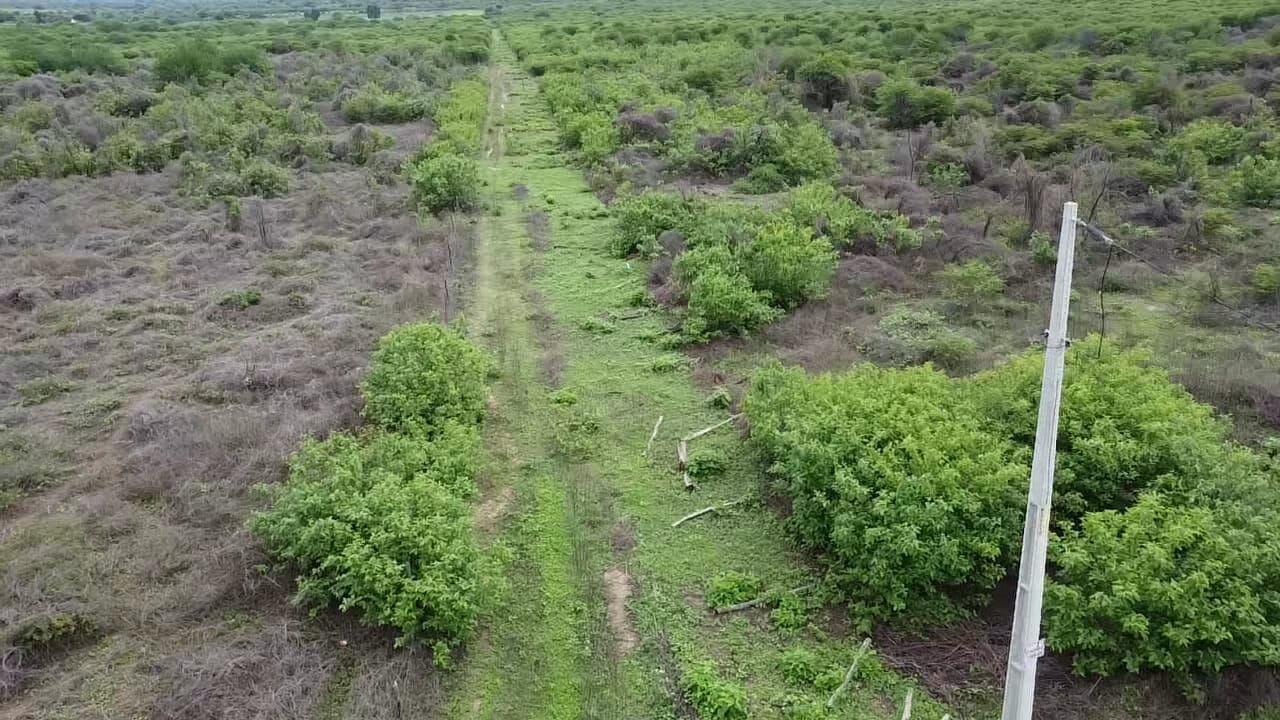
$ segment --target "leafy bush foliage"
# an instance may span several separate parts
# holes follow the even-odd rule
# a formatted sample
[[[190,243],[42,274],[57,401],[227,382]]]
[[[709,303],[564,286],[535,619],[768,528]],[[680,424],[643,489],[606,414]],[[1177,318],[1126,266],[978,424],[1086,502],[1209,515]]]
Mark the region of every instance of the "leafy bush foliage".
[[[788,196],[787,210],[799,224],[813,228],[816,233],[830,238],[833,242],[848,246],[861,241],[871,241],[880,247],[902,251],[919,247],[921,239],[918,233],[910,229],[906,218],[898,214],[882,215],[862,207],[847,197],[838,193],[827,183],[809,183],[794,189]]]
[[[815,236],[810,229],[787,221],[773,220],[760,229],[755,238],[741,254],[743,271],[753,288],[768,295],[783,308],[790,309],[811,298],[820,297],[826,294],[836,267],[836,255],[829,242]]]
[[[474,429],[448,421],[431,436],[375,437],[368,449],[354,436],[338,434],[323,442],[309,439],[291,459],[289,481],[273,489],[273,507],[253,517],[251,525],[273,555],[299,569],[298,599],[317,607],[335,604],[341,609],[357,611],[365,623],[393,626],[400,632],[398,645],[422,639],[440,639],[439,658],[447,658],[447,646],[464,641],[473,635],[483,593],[484,563],[471,532],[470,509],[455,489],[470,486],[478,451]]]
[[[1263,208],[1280,206],[1280,159],[1270,159],[1250,155],[1240,162],[1227,178],[1227,186],[1232,199],[1240,205]]]
[[[791,648],[783,653],[779,662],[783,676],[790,684],[798,686],[809,686],[814,682],[818,674],[819,658],[810,650],[803,648]]]
[[[1187,682],[1193,674],[1217,672],[1230,665],[1275,665],[1280,663],[1280,543],[1273,531],[1280,516],[1252,511],[1247,521],[1234,520],[1208,507],[1188,507],[1155,493],[1146,493],[1125,511],[1103,511],[1085,516],[1082,530],[1072,530],[1052,545],[1056,573],[1046,589],[1047,642],[1056,650],[1071,653],[1077,672],[1103,675],[1159,669]]]
[[[480,187],[479,171],[475,161],[469,156],[449,152],[424,158],[409,166],[409,175],[414,199],[420,207],[431,213],[437,213],[447,210],[463,210],[473,207],[479,201]]]
[[[944,296],[968,307],[984,301],[989,301],[999,296],[1004,288],[1004,281],[989,264],[980,260],[972,260],[962,264],[951,264],[943,268],[938,277],[941,282]]]
[[[1088,511],[1120,509],[1132,503],[1140,491],[1149,487],[1176,489],[1225,461],[1228,425],[1214,418],[1210,407],[1196,402],[1184,388],[1170,382],[1166,372],[1150,365],[1149,355],[1139,350],[1123,352],[1106,343],[1099,358],[1096,336],[1075,344],[1068,354],[1060,413],[1054,507],[1055,516],[1078,518]],[[973,381],[973,396],[995,431],[1029,448],[1033,445],[1043,357],[1035,352],[1014,358],[997,370],[979,375]]]
[[[723,680],[712,664],[705,662],[698,662],[684,666],[681,675],[681,687],[685,698],[694,709],[702,720],[746,720],[748,716],[747,698],[744,689],[739,685]]]
[[[780,313],[769,304],[769,297],[752,289],[749,279],[744,275],[716,268],[697,275],[689,287],[689,300],[683,327],[684,334],[692,339],[706,339],[720,335],[745,334],[777,318]]]
[[[955,95],[946,89],[933,87],[923,87],[910,80],[891,80],[881,85],[876,91],[877,110],[890,128],[915,128],[928,123],[942,123],[954,114],[956,104]]]
[[[878,325],[880,336],[875,338],[864,348],[877,361],[898,365],[932,362],[942,367],[954,370],[964,369],[973,359],[977,350],[976,341],[948,327],[943,316],[928,310],[915,310],[905,307],[898,307],[883,317]]]
[[[771,462],[770,470],[794,504],[788,525],[803,544],[823,554],[830,562],[829,576],[852,600],[856,618],[880,620],[905,615],[920,619],[943,620],[963,614],[965,604],[981,601],[1008,568],[1019,534],[1027,472],[1026,453],[986,430],[984,419],[947,377],[929,368],[886,370],[867,365],[843,376],[805,377],[804,372],[775,366],[757,371],[745,404],[754,442]]]
[[[375,84],[369,84],[364,86],[356,93],[342,102],[340,109],[344,118],[349,122],[364,123],[405,123],[421,118],[428,112],[425,101],[400,92],[390,92]]]
[[[726,607],[755,599],[763,593],[764,583],[758,576],[734,571],[729,571],[716,575],[710,582],[707,589],[705,598],[708,606],[714,609]]]
[[[679,194],[665,192],[650,191],[614,202],[610,212],[614,218],[615,230],[610,243],[610,250],[615,256],[624,257],[637,252],[647,255],[657,254],[657,238],[663,231],[685,227],[689,222],[694,210],[694,205]]]
[[[365,400],[364,417],[373,424],[389,430],[423,430],[429,432],[450,420],[471,424],[477,423],[484,414],[487,393],[485,383],[489,363],[484,354],[455,330],[431,323],[401,326],[381,339],[361,387]]]

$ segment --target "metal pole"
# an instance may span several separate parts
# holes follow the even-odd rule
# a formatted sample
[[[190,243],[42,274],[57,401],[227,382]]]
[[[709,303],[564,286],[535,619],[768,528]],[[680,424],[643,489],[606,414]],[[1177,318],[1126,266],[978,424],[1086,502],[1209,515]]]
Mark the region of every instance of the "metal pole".
[[[1044,644],[1040,636],[1040,627],[1053,481],[1056,457],[1056,443],[1065,356],[1067,345],[1067,326],[1077,218],[1077,203],[1069,202],[1064,205],[1050,321],[1046,337],[1046,349],[1032,470],[1025,523],[1016,602],[1006,678],[1002,720],[1031,720],[1038,658],[1044,654]]]

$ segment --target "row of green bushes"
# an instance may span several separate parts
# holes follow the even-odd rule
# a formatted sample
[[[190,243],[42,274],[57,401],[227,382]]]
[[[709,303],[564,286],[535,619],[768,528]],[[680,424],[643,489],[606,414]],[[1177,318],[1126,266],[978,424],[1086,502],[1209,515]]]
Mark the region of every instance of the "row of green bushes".
[[[423,146],[406,168],[415,200],[419,207],[433,214],[448,210],[464,210],[475,206],[479,201],[481,183],[476,158],[481,149],[484,123],[488,108],[488,84],[481,79],[474,78],[456,82],[435,113],[436,133],[431,142]]]
[[[1072,654],[1078,672],[1108,674],[1156,669],[1182,678],[1241,664],[1280,665],[1280,542],[1273,530],[1280,521],[1280,482],[1274,462],[1228,442],[1229,424],[1195,401],[1138,351],[1121,352],[1094,337],[1069,352],[1061,409],[1050,572],[1044,610],[1050,648]],[[753,439],[794,509],[787,525],[798,540],[827,559],[830,580],[847,594],[855,615],[865,620],[951,621],[988,602],[996,583],[1016,569],[1036,420],[1042,353],[1032,352],[970,379],[954,380],[927,366],[897,370],[865,365],[843,375],[806,376],[802,371],[773,366],[757,372],[745,405]]]
[[[771,213],[751,204],[687,198],[675,193],[651,191],[615,202],[612,209],[616,227],[609,247],[615,255],[625,256],[637,253],[653,258],[664,252],[673,255],[675,276],[687,305],[682,332],[691,340],[702,340],[721,335],[747,333],[809,299],[826,295],[836,266],[837,251],[866,241],[888,251],[901,251],[920,246],[920,236],[901,215],[876,213],[860,206],[825,183],[809,183],[791,191],[783,208]],[[663,242],[664,233],[676,232],[679,248]]]
[[[249,524],[275,559],[298,572],[297,597],[316,611],[327,606],[357,613],[363,623],[393,627],[398,633],[397,645],[424,641],[434,643],[436,664],[448,664],[450,649],[471,638],[496,577],[478,545],[472,527],[470,502],[476,494],[474,479],[480,456],[479,428],[485,409],[488,358],[454,329],[427,323],[399,327],[381,340],[361,387],[367,426],[354,433],[335,433],[324,440],[308,439],[289,461],[289,477],[284,484],[265,486],[272,507],[256,514]]]

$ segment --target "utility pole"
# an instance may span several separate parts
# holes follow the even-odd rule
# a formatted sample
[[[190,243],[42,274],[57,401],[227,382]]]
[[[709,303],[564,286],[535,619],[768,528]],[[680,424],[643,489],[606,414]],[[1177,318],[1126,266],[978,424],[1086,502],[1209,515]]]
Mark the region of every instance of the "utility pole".
[[[1056,459],[1056,445],[1063,374],[1067,344],[1067,325],[1077,220],[1077,203],[1069,202],[1064,204],[1049,328],[1046,335],[1046,348],[1036,436],[1025,523],[1016,600],[1003,703],[1002,720],[1031,720],[1038,660],[1044,653],[1044,643],[1040,636],[1040,628],[1053,482]]]

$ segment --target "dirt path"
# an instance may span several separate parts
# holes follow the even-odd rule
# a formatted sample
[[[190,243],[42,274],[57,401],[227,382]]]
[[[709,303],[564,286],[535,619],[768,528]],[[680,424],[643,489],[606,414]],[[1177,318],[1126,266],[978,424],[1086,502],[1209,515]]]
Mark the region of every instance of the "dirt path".
[[[468,718],[621,717],[614,644],[604,594],[603,566],[607,558],[610,502],[596,473],[581,455],[564,451],[574,424],[571,412],[552,402],[541,368],[544,343],[538,332],[549,332],[552,319],[537,308],[538,296],[531,284],[537,260],[524,228],[523,202],[513,190],[521,178],[520,160],[508,156],[509,135],[544,119],[531,80],[518,70],[513,54],[495,32],[489,112],[480,166],[488,189],[475,253],[476,281],[466,315],[468,331],[492,351],[500,370],[485,438],[491,456],[485,478],[484,517],[477,519],[489,529],[499,526],[498,543],[510,551],[508,596],[467,659],[451,715]],[[495,507],[504,507],[505,519],[495,518]]]

